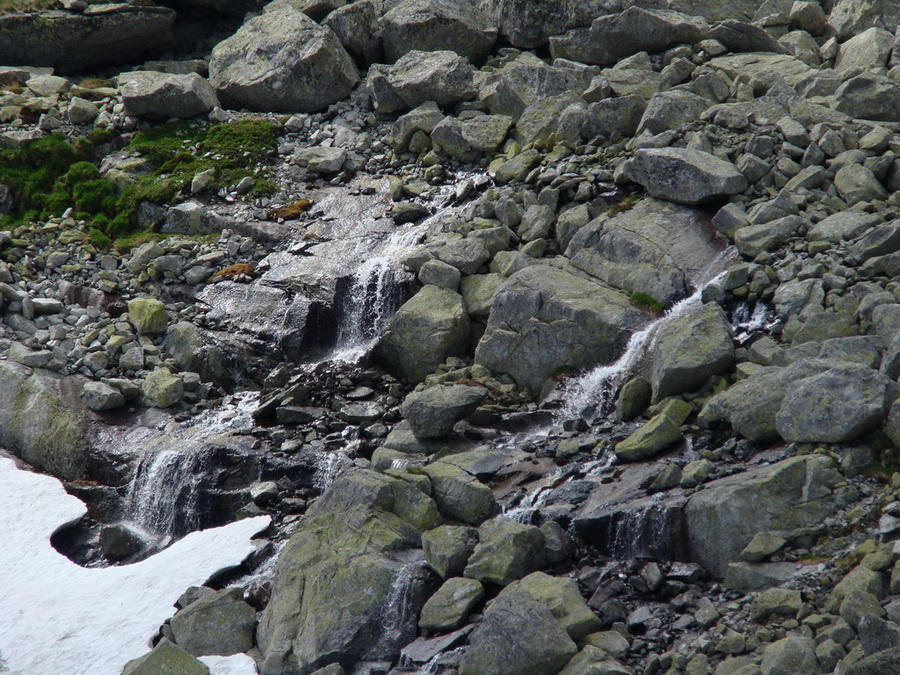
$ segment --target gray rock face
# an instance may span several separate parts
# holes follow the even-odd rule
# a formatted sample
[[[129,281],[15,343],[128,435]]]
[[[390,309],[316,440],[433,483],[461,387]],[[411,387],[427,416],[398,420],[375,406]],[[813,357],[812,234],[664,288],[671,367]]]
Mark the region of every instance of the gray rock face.
[[[175,11],[164,7],[129,7],[129,11],[113,12],[90,16],[59,11],[29,14],[11,14],[0,16],[0,33],[5,37],[0,43],[0,63],[13,65],[50,66],[62,72],[80,71],[89,68],[132,61],[149,49],[168,45],[172,39],[171,29],[176,17]]]
[[[890,406],[891,381],[881,373],[862,366],[848,364],[830,369],[820,374],[803,379],[791,388],[781,404],[776,420],[776,428],[783,439],[794,442],[838,442],[849,441],[877,427],[884,419]]]
[[[133,116],[154,119],[180,118],[185,119],[207,113],[219,104],[215,92],[208,81],[195,73],[181,75],[177,75],[148,71],[133,71],[119,76],[123,101],[127,113]]]
[[[890,78],[875,74],[865,73],[852,78],[841,85],[834,95],[834,108],[854,118],[890,122],[900,122],[900,86]]]
[[[403,0],[391,8],[381,19],[384,51],[388,61],[393,62],[412,50],[429,51],[451,50],[473,62],[480,62],[488,55],[496,39],[497,29],[489,26],[488,20],[474,3],[457,0]]]
[[[652,379],[654,401],[658,401],[672,395],[694,390],[705,384],[710,377],[721,373],[730,367],[734,359],[733,337],[730,325],[725,314],[719,306],[710,304],[669,323],[661,329],[657,337],[653,354]]]
[[[547,379],[563,368],[583,368],[614,361],[624,347],[631,332],[647,321],[646,315],[630,305],[625,296],[562,269],[543,264],[531,266],[515,273],[495,295],[486,331],[476,350],[475,361],[494,372],[508,374],[522,386],[538,393]]]
[[[578,231],[572,238],[566,250],[566,255],[576,267],[629,294],[645,293],[667,306],[686,296],[692,284],[696,283],[719,253],[706,234],[701,213],[696,210],[653,199],[643,199],[631,209],[611,217],[602,215]]]
[[[261,15],[244,24],[235,34],[215,47],[210,60],[210,81],[224,104],[256,110],[291,112],[317,112],[346,97],[359,79],[357,68],[332,31],[317,24],[301,11],[288,7]]]
[[[478,541],[478,532],[475,528],[443,525],[423,533],[422,538],[422,545],[426,561],[431,568],[444,579],[462,574],[468,560]]]
[[[400,308],[391,320],[387,330],[376,345],[376,353],[386,364],[391,371],[411,382],[420,382],[449,356],[462,354],[469,334],[470,322],[465,310],[462,298],[458,293],[434,286],[426,286]]]
[[[457,628],[468,616],[474,605],[484,597],[484,589],[481,583],[475,580],[458,577],[448,580],[428,601],[423,608],[419,622],[420,628],[426,631],[445,632]]]
[[[415,435],[424,438],[439,437],[448,434],[456,422],[467,417],[477,408],[487,395],[487,390],[482,387],[473,387],[465,385],[438,385],[408,394],[401,407],[401,412],[410,425]]]
[[[256,624],[256,611],[242,599],[242,589],[232,588],[218,591],[200,598],[175,614],[171,620],[171,628],[177,644],[188,652],[196,656],[209,655],[217,655],[228,656],[249,650],[253,645],[253,634]]]
[[[691,205],[707,203],[741,192],[747,187],[747,181],[734,165],[711,154],[695,150],[676,148],[642,149],[636,152],[634,158],[626,165],[625,174],[631,180],[644,186],[652,196],[669,201]]]
[[[577,652],[577,647],[557,621],[549,609],[522,590],[501,593],[490,606],[477,630],[471,635],[468,648],[460,664],[460,675],[487,675],[491,673],[505,673],[509,675],[529,675],[533,673],[558,673]]]
[[[767,531],[784,531],[819,523],[837,508],[831,491],[842,479],[831,460],[821,456],[806,456],[788,459],[768,467],[707,483],[705,489],[692,497],[684,511],[692,556],[716,577],[723,577],[728,563],[738,559],[740,552],[757,533]]]
[[[892,33],[880,28],[872,27],[841,44],[835,64],[835,69],[839,72],[847,72],[857,69],[872,71],[883,68],[887,65],[895,39]]]
[[[406,108],[415,108],[429,100],[443,106],[449,106],[460,101],[473,99],[477,91],[474,81],[474,70],[468,60],[451,51],[422,52],[414,50],[404,55],[392,66],[373,66],[367,78],[366,85],[377,111],[385,113],[397,112]]]

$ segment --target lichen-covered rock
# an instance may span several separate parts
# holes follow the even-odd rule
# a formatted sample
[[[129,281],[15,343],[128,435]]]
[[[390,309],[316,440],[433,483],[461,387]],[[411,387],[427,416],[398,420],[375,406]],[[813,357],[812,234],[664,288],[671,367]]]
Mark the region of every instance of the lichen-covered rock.
[[[854,118],[888,122],[900,122],[900,86],[893,80],[887,77],[871,73],[864,73],[845,81],[835,93],[834,98],[834,108]]]
[[[768,645],[764,650],[761,670],[764,675],[814,675],[821,672],[815,650],[816,644],[811,638],[791,636]]]
[[[463,120],[447,117],[434,127],[431,137],[437,149],[454,158],[464,161],[473,161],[486,154],[494,154],[505,139],[512,122],[510,117],[503,115],[482,115]]]
[[[170,326],[166,333],[163,345],[180,369],[200,374],[203,379],[220,386],[233,386],[239,379],[250,363],[244,344],[233,335],[220,331],[211,331],[199,328],[194,323],[182,321]]]
[[[145,404],[153,407],[166,408],[170,407],[181,401],[184,395],[183,382],[181,378],[171,373],[167,368],[160,367],[153,370],[144,380],[142,387],[142,396]]]
[[[428,600],[423,608],[419,621],[419,626],[423,631],[444,632],[451,631],[463,623],[473,608],[484,596],[485,592],[481,583],[473,579],[455,577],[445,582],[432,597]]]
[[[449,106],[461,101],[474,99],[477,91],[474,79],[474,70],[468,60],[451,51],[426,52],[414,50],[407,53],[391,66],[372,66],[367,77],[366,85],[377,112],[386,114],[409,108],[414,108],[428,101],[432,101],[442,106]]]
[[[683,148],[639,149],[625,167],[625,175],[631,180],[644,186],[652,196],[669,201],[691,205],[701,204],[725,198],[730,195],[739,193],[746,189],[747,181],[734,165],[709,153]]]
[[[480,482],[472,473],[446,461],[438,461],[425,466],[422,470],[431,480],[433,497],[441,513],[457,521],[470,525],[478,525],[495,513],[498,508],[490,487]]]
[[[695,390],[707,382],[710,377],[722,373],[732,365],[734,358],[732,329],[725,314],[718,305],[708,304],[668,323],[658,332],[653,353],[652,380],[654,401],[659,401],[669,396]]]
[[[168,324],[168,319],[165,305],[160,301],[154,298],[136,298],[128,301],[128,309],[129,319],[137,332],[142,335],[160,334],[166,332]]]
[[[255,17],[247,22],[234,35],[214,47],[210,60],[210,81],[224,104],[255,110],[291,112],[317,112],[346,97],[359,80],[357,68],[330,28],[319,25],[300,10],[287,7]]]
[[[209,668],[185,650],[163,638],[150,653],[129,662],[124,666],[123,675],[158,675],[162,673],[177,673],[181,675],[209,675]]]
[[[679,426],[664,414],[658,414],[624,440],[616,444],[615,452],[617,459],[625,461],[637,461],[649,458],[681,439],[682,435]]]
[[[253,645],[253,636],[256,623],[256,611],[242,599],[243,589],[235,588],[228,588],[207,595],[197,600],[175,614],[170,623],[176,644],[194,656],[217,655],[228,656],[249,650]]]
[[[577,647],[557,621],[549,609],[523,591],[503,592],[488,608],[482,622],[469,639],[469,645],[460,663],[459,669],[460,675],[490,675],[501,673],[508,675],[554,674],[559,672],[577,652]]]
[[[614,361],[622,351],[631,332],[648,320],[646,315],[630,305],[625,296],[563,269],[541,263],[514,273],[495,295],[486,331],[476,350],[475,361],[493,372],[509,374],[521,386],[537,394],[548,379],[563,368],[584,368]]]
[[[82,392],[82,397],[87,407],[92,410],[97,411],[102,411],[114,409],[124,406],[125,401],[124,397],[120,391],[102,382],[89,382],[84,385]]]
[[[523,591],[546,606],[572,639],[579,642],[588,635],[602,629],[602,621],[587,605],[578,588],[578,584],[572,579],[551,576],[542,572],[535,572],[519,580],[510,584],[504,592]]]
[[[420,382],[449,356],[462,354],[469,336],[470,322],[459,294],[436,286],[425,286],[410,300],[401,307],[391,320],[386,331],[376,346],[376,353],[390,371],[410,382]]]
[[[208,81],[196,73],[186,74],[171,74],[148,71],[131,71],[118,76],[126,113],[132,116],[151,119],[190,118],[207,113],[219,104],[214,90]]]
[[[478,541],[478,532],[476,528],[458,526],[442,525],[422,534],[422,544],[426,562],[440,576],[445,579],[449,577],[462,574],[470,556]]]
[[[488,18],[480,11],[477,4],[458,0],[403,0],[392,6],[381,19],[381,25],[385,55],[389,62],[394,62],[410,51],[414,50],[427,51],[451,50],[473,62],[480,62],[488,55],[496,39],[497,30],[489,24]]]
[[[483,524],[479,529],[479,541],[464,571],[464,576],[477,580],[506,586],[512,582],[544,567],[546,560],[544,535],[539,528],[519,523],[504,517],[498,517]]]
[[[423,438],[439,437],[448,434],[456,422],[467,417],[478,407],[487,395],[487,390],[482,387],[474,387],[466,385],[437,385],[413,392],[407,396],[401,407],[401,412],[417,436]]]

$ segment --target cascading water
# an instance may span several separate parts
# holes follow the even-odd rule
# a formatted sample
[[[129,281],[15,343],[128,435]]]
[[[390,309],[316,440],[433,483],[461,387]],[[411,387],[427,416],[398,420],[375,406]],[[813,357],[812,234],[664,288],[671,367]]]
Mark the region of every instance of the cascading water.
[[[708,267],[692,294],[674,305],[662,316],[631,336],[624,352],[613,364],[596,367],[585,374],[566,383],[564,403],[555,416],[559,422],[582,417],[592,423],[597,419],[609,413],[616,392],[663,326],[693,309],[701,302],[702,294],[707,287],[719,281],[724,275],[723,267],[731,257],[733,250],[729,248],[721,253]]]
[[[738,344],[744,344],[760,331],[770,327],[770,323],[768,317],[769,307],[764,303],[758,301],[752,309],[748,303],[744,302],[735,307],[732,317],[732,328],[734,332],[735,339]]]

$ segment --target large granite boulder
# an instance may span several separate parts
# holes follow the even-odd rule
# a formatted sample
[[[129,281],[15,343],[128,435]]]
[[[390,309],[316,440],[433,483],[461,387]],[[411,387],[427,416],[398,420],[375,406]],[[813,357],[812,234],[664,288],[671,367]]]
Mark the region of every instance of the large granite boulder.
[[[508,374],[521,386],[536,394],[540,392],[546,381],[562,370],[584,368],[614,361],[624,348],[631,333],[649,320],[644,313],[631,306],[624,295],[568,270],[545,264],[529,266],[513,274],[495,295],[485,334],[477,346],[475,357],[476,362],[494,372]]]
[[[577,647],[548,608],[523,590],[515,590],[503,593],[488,607],[482,622],[470,638],[468,647],[459,665],[460,675],[490,675],[501,673],[508,675],[554,674],[559,672],[577,652]]]
[[[448,461],[437,461],[423,467],[422,471],[430,478],[434,500],[442,514],[456,521],[469,525],[479,525],[496,512],[497,506],[492,490],[486,485],[480,482],[474,474]]]
[[[461,295],[447,289],[431,285],[424,287],[397,311],[376,346],[376,354],[392,373],[414,383],[420,382],[449,356],[459,355],[464,352],[469,337],[470,323]]]
[[[475,98],[477,90],[474,78],[474,69],[467,59],[449,50],[430,52],[414,50],[407,53],[391,66],[376,65],[371,68],[366,80],[366,86],[377,112],[386,114],[400,111],[407,108],[415,108],[426,102],[432,101],[444,107]]]
[[[725,372],[734,362],[733,334],[726,315],[718,305],[708,304],[668,322],[660,329],[654,344],[652,370],[653,397],[656,402],[672,395],[696,390],[708,381],[710,377]]]
[[[543,572],[535,572],[520,580],[512,583],[502,593],[510,593],[523,591],[547,607],[573,640],[580,641],[589,635],[598,631],[603,627],[601,620],[588,606],[581,594],[577,582],[572,579],[551,576]]]
[[[684,148],[639,149],[625,167],[625,175],[631,180],[644,186],[650,195],[664,200],[691,205],[701,204],[723,199],[730,195],[739,193],[747,188],[747,181],[734,165],[710,153]]]
[[[470,557],[463,576],[479,580],[483,583],[491,583],[506,586],[514,581],[543,568],[546,563],[546,540],[541,530],[535,526],[522,524],[505,517],[498,517],[484,523],[479,529],[479,541]]]
[[[872,27],[841,44],[838,53],[835,64],[835,69],[839,72],[848,72],[856,70],[873,71],[886,67],[894,44],[895,38],[892,32],[876,27]]]
[[[60,11],[0,15],[0,63],[9,65],[50,66],[61,72],[74,72],[108,65],[132,62],[148,50],[168,47],[172,41],[172,29],[176,16],[175,11],[166,7],[131,5],[126,10],[89,14],[78,14]]]
[[[424,438],[440,437],[449,433],[456,422],[469,416],[481,403],[487,395],[487,390],[481,387],[458,384],[454,385],[439,385],[426,388],[420,391],[415,391],[408,395],[401,406],[401,412],[417,437]]]
[[[321,23],[328,28],[332,29],[345,49],[353,56],[358,58],[369,64],[381,57],[381,32],[378,26],[378,20],[381,14],[382,4],[381,0],[359,0],[350,4],[336,9],[327,15]]]
[[[728,563],[738,559],[740,553],[757,533],[769,531],[787,531],[820,523],[839,507],[833,492],[842,479],[830,458],[818,455],[789,458],[778,463],[707,483],[704,490],[691,497],[684,512],[691,556],[712,574],[720,578],[724,575]]]
[[[828,18],[828,25],[839,40],[844,41],[870,28],[875,27],[893,31],[900,22],[900,8],[895,3],[878,0],[837,0]]]
[[[835,93],[833,108],[854,118],[888,122],[900,122],[900,86],[892,79],[885,76],[872,73],[863,73],[844,82]]]
[[[128,662],[122,671],[122,675],[158,675],[162,673],[177,673],[181,675],[209,675],[209,668],[203,663],[183,649],[164,638],[147,654]]]
[[[497,36],[497,29],[490,26],[488,19],[479,9],[475,3],[464,0],[402,0],[385,13],[381,20],[384,53],[389,62],[394,62],[411,50],[430,51],[451,50],[473,62],[481,62],[490,53]]]
[[[7,448],[36,468],[66,480],[76,480],[86,475],[90,445],[87,434],[88,416],[78,396],[76,382],[70,378],[61,378],[53,372],[37,368],[33,369],[11,361],[2,361],[0,365],[0,445]]]
[[[290,112],[317,112],[346,97],[359,80],[359,74],[354,63],[331,30],[318,24],[301,11],[290,7],[256,16],[246,23],[232,36],[217,45],[213,50],[209,63],[210,81],[224,104],[256,110]]]
[[[132,71],[121,75],[117,78],[120,85],[126,113],[132,116],[151,119],[190,118],[207,113],[219,104],[214,90],[207,80],[196,73],[186,74],[171,74],[149,71]]]
[[[389,660],[416,635],[417,618],[426,599],[429,583],[421,562],[421,552],[413,549],[419,545],[421,532],[437,525],[441,520],[434,502],[410,482],[369,471],[357,471],[338,479],[310,509],[280,555],[275,572],[270,602],[264,611],[256,634],[261,654],[260,672],[272,675],[312,671],[335,662],[352,663],[362,660]],[[403,598],[403,602],[388,603],[391,597]]]
[[[644,293],[666,306],[687,296],[693,286],[701,283],[708,267],[720,254],[708,235],[703,212],[655,199],[643,199],[631,209],[612,216],[604,214],[580,229],[572,238],[565,253],[575,267],[629,294]]]
[[[248,651],[253,645],[253,637],[256,624],[256,611],[242,599],[243,590],[239,588],[227,588],[204,596],[188,605],[173,616],[170,623],[176,644],[194,656],[211,655],[228,656]]]
[[[531,49],[546,46],[548,37],[560,34],[571,28],[588,25],[598,16],[614,11],[615,5],[605,0],[568,0],[564,2],[557,0],[482,0],[482,5],[499,27],[501,34],[509,40],[511,44],[518,48]]]

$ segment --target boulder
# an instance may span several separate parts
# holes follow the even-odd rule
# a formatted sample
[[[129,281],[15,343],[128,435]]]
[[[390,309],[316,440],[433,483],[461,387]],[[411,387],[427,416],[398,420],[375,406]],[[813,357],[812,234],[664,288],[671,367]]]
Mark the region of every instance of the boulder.
[[[104,411],[122,407],[125,403],[124,397],[120,391],[102,382],[86,382],[82,391],[82,398],[89,409],[96,411]]]
[[[214,90],[207,80],[196,73],[184,74],[171,74],[149,71],[131,71],[118,76],[118,80],[126,113],[130,116],[161,120],[172,118],[186,119],[207,113],[219,104]]]
[[[469,645],[459,665],[460,675],[487,675],[491,673],[503,673],[509,675],[528,675],[532,673],[558,673],[577,652],[576,646],[546,607],[521,590],[502,594],[488,607],[482,622],[469,639]]]
[[[333,147],[300,147],[295,152],[291,162],[307,168],[310,171],[316,173],[332,174],[340,171],[347,157],[346,149]]]
[[[630,295],[637,293],[647,294],[665,306],[669,306],[688,295],[693,284],[700,283],[708,267],[720,253],[708,236],[703,214],[697,210],[646,197],[632,208],[613,216],[604,214],[580,229],[571,239],[565,253],[574,266]]]
[[[883,221],[878,214],[871,214],[858,211],[841,211],[823,219],[810,228],[807,234],[808,241],[825,241],[836,243],[843,241],[853,241]]]
[[[417,487],[407,481],[371,471],[357,470],[338,478],[310,508],[281,553],[276,567],[271,596],[256,633],[261,654],[260,671],[265,673],[310,672],[333,663],[353,663],[363,660],[390,660],[415,637],[417,618],[428,594],[428,579],[416,550],[422,531],[436,526],[441,521],[434,502]],[[403,602],[388,603],[389,598],[403,597]]]
[[[840,168],[834,178],[834,186],[848,205],[852,206],[861,202],[869,202],[880,199],[886,199],[888,195],[887,191],[868,167],[858,164],[849,164]]]
[[[834,108],[854,118],[888,122],[900,122],[900,86],[893,80],[887,77],[870,73],[864,73],[848,80],[842,84],[834,94]]]
[[[378,113],[391,113],[407,108],[415,108],[428,101],[434,102],[441,106],[449,106],[462,101],[475,99],[477,91],[474,79],[474,70],[468,60],[451,51],[426,52],[414,50],[407,53],[391,66],[374,66],[370,70],[366,81],[366,85]]]
[[[722,43],[731,52],[764,52],[781,53],[787,50],[763,28],[753,24],[733,19],[726,19],[713,26],[708,33],[708,37]]]
[[[176,644],[195,656],[208,655],[217,655],[228,656],[247,651],[253,646],[253,637],[256,624],[256,611],[242,599],[243,591],[238,588],[228,588],[204,596],[178,612],[171,619],[170,624]]]
[[[804,223],[803,219],[795,215],[791,215],[767,222],[741,228],[734,234],[734,239],[740,253],[748,257],[754,257],[763,252],[775,250],[798,231]]]
[[[474,387],[466,385],[437,385],[413,392],[407,396],[401,407],[401,413],[408,422],[416,436],[423,438],[441,437],[451,432],[455,423],[473,413],[487,395],[487,390],[482,387]]]
[[[725,372],[732,364],[734,360],[733,333],[727,317],[718,305],[708,304],[666,323],[657,334],[652,360],[653,401],[657,402],[672,395],[693,391],[699,388],[713,376]]]
[[[168,319],[165,306],[162,302],[153,298],[136,298],[128,301],[128,309],[129,319],[137,332],[142,335],[160,334],[166,332],[168,324]]]
[[[466,314],[461,296],[453,291],[435,286],[426,286],[396,312],[376,346],[376,353],[391,372],[411,382],[420,382],[448,357],[464,353],[469,334],[470,322]]]
[[[476,580],[458,577],[447,580],[426,603],[422,610],[419,620],[419,626],[422,630],[430,632],[448,632],[460,626],[466,619],[473,608],[485,595],[484,587]]]
[[[676,129],[683,124],[700,119],[701,114],[710,106],[710,101],[696,94],[683,90],[672,90],[655,94],[648,103],[636,132],[638,134],[645,130],[658,134],[671,129]]]
[[[465,568],[464,576],[484,582],[506,586],[514,581],[543,568],[546,562],[545,537],[540,528],[519,523],[504,517],[498,517],[484,523],[479,529],[479,541]]]
[[[357,68],[330,28],[319,25],[300,10],[287,7],[255,17],[247,22],[233,35],[214,47],[210,60],[210,81],[224,104],[253,110],[291,112],[317,112],[346,97],[359,80]]]
[[[564,368],[587,368],[614,361],[624,348],[631,333],[647,321],[647,317],[629,304],[625,296],[564,269],[545,264],[537,264],[521,270],[512,275],[495,295],[485,334],[477,346],[475,361],[493,372],[508,374],[521,386],[537,394],[546,381]]]
[[[422,534],[422,545],[426,562],[443,579],[462,574],[470,556],[478,541],[478,532],[476,528],[458,526],[442,525]]]
[[[426,52],[450,50],[476,63],[484,60],[490,52],[496,39],[497,30],[489,24],[488,18],[481,12],[476,3],[459,0],[401,0],[385,13],[380,21],[385,55],[389,62],[394,62],[410,51],[417,50]]]
[[[894,647],[889,649],[876,653],[864,657],[850,665],[843,672],[847,675],[893,675],[900,670],[900,647]]]
[[[482,115],[461,120],[451,117],[446,117],[434,127],[431,138],[436,148],[450,156],[462,161],[471,162],[487,154],[494,154],[504,141],[512,124],[512,119],[504,115]]]
[[[604,99],[590,104],[582,133],[585,138],[592,139],[599,135],[608,138],[616,134],[626,137],[632,136],[636,134],[648,106],[647,100],[642,96],[635,94],[627,95]]]
[[[577,0],[561,3],[555,0],[483,0],[482,4],[487,12],[498,24],[501,34],[509,40],[512,45],[518,48],[530,49],[546,46],[548,37],[562,33],[571,28],[589,25],[594,18],[610,11],[610,5],[604,0]]]
[[[639,149],[625,167],[625,175],[631,180],[644,186],[652,196],[677,203],[692,205],[701,204],[723,199],[730,195],[739,193],[746,189],[747,181],[734,165],[709,153],[683,148]]]
[[[665,414],[658,414],[624,440],[617,443],[614,449],[617,459],[624,461],[639,461],[654,456],[667,447],[682,439],[682,434],[678,425]]]
[[[183,382],[181,378],[174,375],[167,368],[159,367],[148,374],[141,387],[143,400],[145,405],[162,408],[168,408],[181,401],[184,395]]]
[[[48,66],[63,72],[76,72],[109,65],[132,62],[145,52],[170,45],[173,39],[171,30],[177,13],[168,7],[130,5],[120,11],[111,11],[89,15],[59,11],[6,14],[0,17],[0,33],[5,37],[0,43],[0,63],[11,65]]]
[[[177,673],[181,675],[209,675],[209,668],[189,653],[178,646],[163,638],[150,653],[128,662],[125,666],[122,675],[158,675],[162,673]]]
[[[892,3],[885,3],[878,0],[837,0],[828,18],[828,25],[839,40],[844,41],[872,27],[876,27],[891,30],[900,23],[900,8]]]
[[[321,23],[332,30],[348,53],[370,65],[381,57],[381,32],[378,26],[378,20],[381,14],[382,6],[382,0],[359,0],[350,4],[340,7],[329,13]]]
[[[895,37],[891,32],[877,27],[872,27],[848,40],[840,45],[835,63],[835,70],[841,73],[861,70],[866,71],[875,71],[886,67],[894,44]]]
[[[790,636],[782,639],[767,646],[763,651],[763,657],[761,667],[762,675],[815,675],[821,672],[815,649],[817,644],[811,638]]]
[[[494,514],[497,508],[493,493],[489,487],[481,482],[471,473],[447,461],[438,461],[425,466],[422,470],[431,480],[433,497],[441,513],[459,522],[469,525],[478,525]]]
[[[212,382],[218,386],[234,386],[249,366],[249,361],[245,344],[233,334],[220,331],[212,331],[200,328],[191,322],[182,321],[170,326],[166,334],[163,345],[181,370],[198,373],[204,381]]]
[[[852,440],[879,426],[886,416],[893,398],[894,388],[891,381],[881,373],[861,365],[845,364],[803,379],[790,388],[781,405],[776,418],[776,428],[783,439],[792,442],[817,442],[838,443]]]
[[[602,621],[588,606],[581,594],[577,582],[572,579],[551,576],[542,572],[535,572],[509,585],[502,593],[524,592],[548,608],[573,641],[579,642],[592,633],[599,631],[602,627]]]
[[[772,465],[707,483],[704,489],[691,497],[684,512],[691,556],[712,574],[720,579],[724,574],[728,563],[737,560],[741,552],[758,532],[787,531],[820,523],[838,508],[833,492],[842,479],[831,459],[816,454],[787,459]]]

